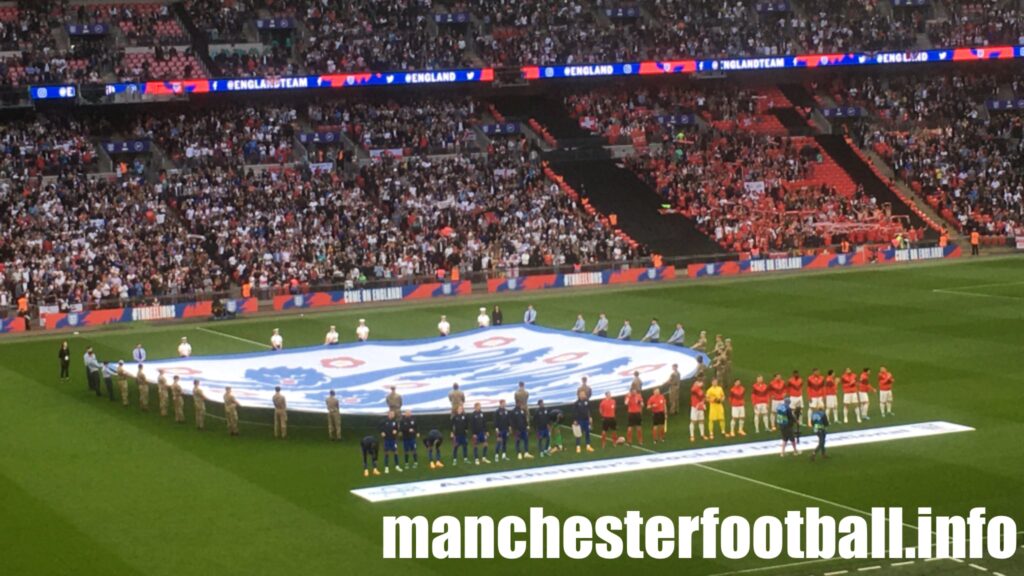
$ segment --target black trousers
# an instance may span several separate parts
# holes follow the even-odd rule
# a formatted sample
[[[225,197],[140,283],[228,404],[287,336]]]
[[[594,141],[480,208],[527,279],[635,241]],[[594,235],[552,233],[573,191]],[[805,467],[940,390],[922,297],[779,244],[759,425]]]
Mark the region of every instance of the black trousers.
[[[61,361],[60,372],[60,378],[69,378],[69,370],[70,362]]]
[[[94,391],[97,396],[101,396],[100,383],[100,373],[97,371],[87,370],[87,378],[88,386],[91,391]]]
[[[826,430],[820,430],[816,432],[818,439],[818,444],[815,450],[815,454],[819,453],[824,456],[826,452],[826,446],[825,448],[826,440]]]
[[[114,392],[113,381],[111,376],[105,376],[104,379],[105,384],[108,396],[110,401],[114,401]]]

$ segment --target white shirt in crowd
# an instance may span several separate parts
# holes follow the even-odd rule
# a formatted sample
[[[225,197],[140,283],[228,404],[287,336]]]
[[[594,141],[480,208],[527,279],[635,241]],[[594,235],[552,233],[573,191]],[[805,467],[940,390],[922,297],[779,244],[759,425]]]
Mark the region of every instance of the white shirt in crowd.
[[[485,308],[480,308],[480,312],[477,318],[478,327],[484,328],[490,326],[490,318],[487,313]]]
[[[358,340],[363,341],[367,341],[369,334],[369,328],[365,325],[365,320],[361,319],[359,321],[359,325],[356,330],[356,336]]]
[[[183,337],[177,349],[179,357],[186,358],[192,356],[192,348],[187,339]]]
[[[437,326],[440,336],[448,336],[450,333],[450,323],[447,321],[446,316],[442,315],[440,320]]]
[[[274,350],[281,350],[283,347],[283,338],[279,333],[278,329],[274,329],[273,333],[270,339],[271,345]]]
[[[326,334],[325,339],[325,345],[336,345],[339,341],[339,335],[337,331],[336,332],[336,327],[332,325],[329,330]]]

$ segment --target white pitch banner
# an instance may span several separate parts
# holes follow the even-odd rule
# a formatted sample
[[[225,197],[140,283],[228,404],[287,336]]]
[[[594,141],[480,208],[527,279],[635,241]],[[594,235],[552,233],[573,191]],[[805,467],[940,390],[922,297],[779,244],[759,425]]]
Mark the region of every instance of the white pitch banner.
[[[774,440],[641,455],[548,466],[523,468],[496,472],[355,489],[350,492],[370,502],[383,502],[418,497],[443,495],[475,490],[513,486],[560,480],[576,480],[587,477],[705,463],[761,456],[773,456],[778,460],[779,440]],[[828,450],[855,445],[918,438],[955,433],[973,431],[973,428],[948,422],[936,421],[862,430],[846,431],[828,435]],[[818,440],[811,437],[803,440],[806,449],[812,449]]]

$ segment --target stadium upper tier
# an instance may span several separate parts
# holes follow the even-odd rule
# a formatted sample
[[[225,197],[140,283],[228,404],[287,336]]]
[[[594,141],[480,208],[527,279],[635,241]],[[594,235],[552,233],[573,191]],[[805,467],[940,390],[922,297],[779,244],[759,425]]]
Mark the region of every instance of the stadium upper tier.
[[[1015,0],[910,3],[868,0],[838,1],[726,2],[666,0],[620,3],[598,0],[432,2],[428,0],[309,0],[294,2],[275,0],[190,0],[171,4],[24,2],[0,10],[0,81],[9,86],[48,84],[109,84],[252,77],[264,82],[194,82],[162,87],[163,92],[326,87],[376,83],[387,84],[493,80],[496,67],[518,67],[526,79],[845,65],[861,65],[1024,57],[1024,14]],[[976,50],[935,49],[952,46],[974,46]],[[372,78],[358,74],[382,73]]]

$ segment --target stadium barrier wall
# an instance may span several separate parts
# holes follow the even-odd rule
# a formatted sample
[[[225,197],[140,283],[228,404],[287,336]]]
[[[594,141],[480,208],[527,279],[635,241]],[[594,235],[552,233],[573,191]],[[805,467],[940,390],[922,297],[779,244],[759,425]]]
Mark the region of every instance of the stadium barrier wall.
[[[140,320],[173,319],[212,317],[212,301],[195,302],[152,306],[94,310],[74,312],[49,313],[41,316],[45,330],[55,329],[94,326]],[[259,305],[257,298],[223,300],[226,310],[235,314],[253,313],[258,311]]]
[[[472,291],[472,283],[468,281],[456,281],[452,282],[419,284],[403,286],[353,289],[278,296],[273,297],[273,309],[276,311],[294,309],[315,308],[359,303],[414,300],[469,295]]]
[[[779,258],[754,259],[694,264],[688,265],[687,274],[691,279],[712,276],[721,276],[810,269],[824,269],[840,267],[857,266],[874,263],[899,262],[960,257],[963,253],[959,246],[950,244],[944,248],[937,246],[896,250],[892,248],[882,249],[865,248],[852,254],[825,254]]]
[[[487,293],[495,293],[597,285],[624,284],[675,279],[676,275],[675,266],[663,266],[647,268],[633,268],[587,272],[563,273],[525,276],[524,277],[491,279],[487,281]]]

